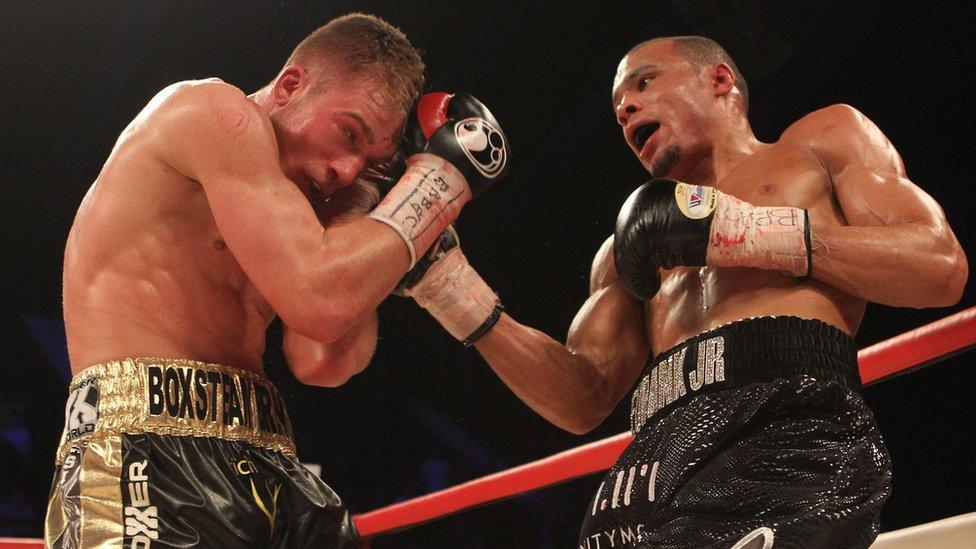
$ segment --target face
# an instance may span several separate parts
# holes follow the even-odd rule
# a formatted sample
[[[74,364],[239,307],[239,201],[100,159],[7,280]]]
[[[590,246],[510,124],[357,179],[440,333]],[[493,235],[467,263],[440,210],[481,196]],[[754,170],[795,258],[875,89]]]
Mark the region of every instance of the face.
[[[283,172],[312,200],[329,196],[342,186],[352,183],[364,170],[389,160],[396,151],[396,138],[403,123],[403,115],[383,100],[383,96],[376,92],[379,85],[362,79],[335,77],[317,88],[311,87],[308,75],[288,81],[287,68],[276,84],[276,107],[270,114],[276,133]]]
[[[655,177],[681,178],[708,152],[705,131],[714,101],[707,73],[698,71],[674,50],[670,43],[663,41],[648,44],[626,55],[618,67],[613,86],[613,107],[627,143],[647,170]]]

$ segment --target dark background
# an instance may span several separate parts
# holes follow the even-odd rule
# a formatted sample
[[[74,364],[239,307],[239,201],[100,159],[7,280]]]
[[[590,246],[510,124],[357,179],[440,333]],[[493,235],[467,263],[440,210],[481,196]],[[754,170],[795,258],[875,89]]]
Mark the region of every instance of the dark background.
[[[911,178],[940,202],[965,249],[976,255],[970,103],[973,90],[973,9],[964,3],[780,1],[534,2],[33,2],[0,0],[0,119],[2,123],[2,309],[0,313],[0,535],[39,536],[68,381],[60,307],[62,248],[76,208],[123,127],[161,87],[176,81],[217,75],[250,93],[271,79],[299,39],[334,16],[355,10],[375,13],[398,25],[425,54],[430,88],[469,91],[486,101],[506,130],[514,149],[510,177],[467,207],[459,223],[468,258],[502,297],[515,318],[560,339],[586,295],[588,266],[625,196],[647,177],[622,140],[610,110],[610,83],[619,58],[636,42],[656,36],[695,33],[715,37],[728,48],[751,83],[751,123],[760,139],[774,141],[786,126],[809,111],[837,102],[850,103],[877,123],[901,152]],[[331,390],[303,387],[290,378],[280,356],[280,329],[273,325],[269,339],[269,373],[283,388],[297,431],[298,450],[304,461],[322,464],[324,478],[344,496],[353,512],[362,512],[615,434],[628,428],[624,407],[593,432],[580,438],[553,427],[514,398],[474,351],[464,350],[412,303],[392,298],[381,306],[381,343],[372,366],[343,387]],[[976,510],[975,451],[969,437],[976,375],[971,351],[931,368],[866,389],[894,460],[894,493],[883,513],[884,531]],[[600,481],[593,476],[384,538],[374,547],[568,547],[574,545],[583,509]],[[862,347],[976,304],[976,286],[971,282],[957,307],[917,311],[871,305],[857,340]]]

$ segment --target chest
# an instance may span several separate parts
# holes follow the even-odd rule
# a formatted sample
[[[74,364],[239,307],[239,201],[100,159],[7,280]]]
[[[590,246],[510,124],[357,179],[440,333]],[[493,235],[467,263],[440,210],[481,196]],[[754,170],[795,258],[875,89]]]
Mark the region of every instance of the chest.
[[[833,204],[831,181],[829,175],[817,158],[810,151],[782,146],[774,146],[772,150],[754,156],[741,163],[717,182],[715,186],[723,192],[756,205],[765,206],[789,206],[811,209],[830,209]]]

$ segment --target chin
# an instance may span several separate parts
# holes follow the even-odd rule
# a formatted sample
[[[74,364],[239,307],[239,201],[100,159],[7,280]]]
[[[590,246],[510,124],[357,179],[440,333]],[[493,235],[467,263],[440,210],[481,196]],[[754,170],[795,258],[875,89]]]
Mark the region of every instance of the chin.
[[[680,147],[673,145],[669,145],[651,159],[649,167],[645,164],[652,177],[658,178],[665,177],[676,177],[675,173],[682,156]]]

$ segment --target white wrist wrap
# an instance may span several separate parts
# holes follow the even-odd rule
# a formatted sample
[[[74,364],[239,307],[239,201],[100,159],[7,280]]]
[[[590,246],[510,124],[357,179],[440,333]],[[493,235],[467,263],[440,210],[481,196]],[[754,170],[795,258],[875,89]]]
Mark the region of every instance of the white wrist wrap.
[[[422,252],[428,249],[450,223],[456,219],[463,205],[471,199],[471,191],[464,177],[452,164],[437,156],[426,153],[420,153],[408,158],[406,172],[375,209],[370,213],[370,217],[389,225],[404,239],[410,254],[410,269],[416,263],[418,250]]]
[[[478,331],[495,312],[498,297],[470,265],[459,246],[447,252],[445,256],[433,263],[421,280],[411,288],[405,290],[406,295],[413,297],[419,305],[426,309],[448,332],[458,340],[465,341]]]
[[[803,277],[809,275],[809,256],[810,250],[808,221],[806,211],[800,208],[786,207],[758,207],[729,195],[716,191],[718,195],[714,216],[711,223],[710,238],[705,262],[709,265],[728,267],[749,267],[782,271],[794,276]]]

